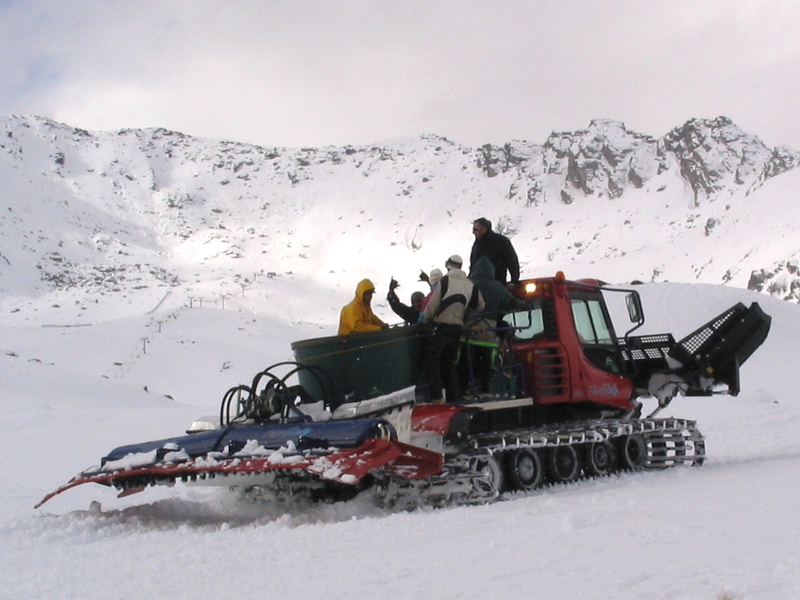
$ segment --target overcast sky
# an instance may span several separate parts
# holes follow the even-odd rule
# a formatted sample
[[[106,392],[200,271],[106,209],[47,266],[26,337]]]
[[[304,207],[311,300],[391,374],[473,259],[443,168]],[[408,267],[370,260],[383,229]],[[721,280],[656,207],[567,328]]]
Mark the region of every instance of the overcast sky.
[[[726,115],[771,146],[788,145],[800,150],[800,2],[793,0],[617,0],[484,0],[184,0],[0,0],[0,114],[40,115],[93,131],[158,126],[198,136],[291,147],[374,143],[428,132],[471,146],[519,139],[542,143],[550,132],[584,129],[592,118],[618,119],[637,132],[660,136],[691,118]]]

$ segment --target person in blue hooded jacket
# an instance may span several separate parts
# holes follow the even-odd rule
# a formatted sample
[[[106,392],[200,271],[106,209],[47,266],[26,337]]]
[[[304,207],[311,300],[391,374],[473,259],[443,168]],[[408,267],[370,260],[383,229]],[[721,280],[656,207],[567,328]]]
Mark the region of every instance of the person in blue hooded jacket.
[[[498,344],[507,332],[508,326],[502,319],[506,313],[525,307],[525,303],[511,294],[507,287],[496,279],[494,267],[487,256],[482,256],[476,262],[469,277],[484,299],[485,306],[483,312],[473,312],[468,316],[467,325],[471,331],[473,340]],[[492,346],[474,345],[468,349],[474,378],[471,382],[476,392],[481,393],[489,391],[489,377],[495,361]]]
[[[507,288],[495,278],[495,268],[487,256],[481,256],[476,262],[469,277],[470,281],[477,287],[484,299],[485,307],[481,314],[471,314],[471,323],[481,320],[486,321],[486,327],[495,328],[499,319],[506,313],[525,306],[523,301],[513,296]]]

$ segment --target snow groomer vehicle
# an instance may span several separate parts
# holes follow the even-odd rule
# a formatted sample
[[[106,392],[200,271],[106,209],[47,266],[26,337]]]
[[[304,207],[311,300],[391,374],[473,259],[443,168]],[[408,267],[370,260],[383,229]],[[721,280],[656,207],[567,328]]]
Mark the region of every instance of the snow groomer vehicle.
[[[740,389],[740,367],[765,340],[772,321],[757,304],[736,304],[677,342],[670,333],[634,336],[646,319],[638,291],[609,286],[595,280],[567,280],[561,271],[553,277],[522,280],[513,292],[526,306],[502,316],[494,333],[466,329],[461,350],[462,396],[443,404],[430,404],[425,359],[426,326],[398,327],[376,332],[299,341],[292,344],[295,361],[276,364],[258,373],[250,383],[227,390],[215,419],[194,423],[187,433],[172,438],[120,446],[38,503],[77,485],[95,483],[115,488],[124,496],[154,485],[188,484],[228,486],[286,497],[341,501],[368,492],[386,506],[448,505],[489,502],[508,492],[533,490],[547,483],[560,483],[627,470],[660,469],[682,464],[701,465],[706,457],[704,439],[694,421],[657,415],[678,396],[737,395]],[[656,408],[643,416],[643,399]],[[471,368],[479,355],[485,368]]]

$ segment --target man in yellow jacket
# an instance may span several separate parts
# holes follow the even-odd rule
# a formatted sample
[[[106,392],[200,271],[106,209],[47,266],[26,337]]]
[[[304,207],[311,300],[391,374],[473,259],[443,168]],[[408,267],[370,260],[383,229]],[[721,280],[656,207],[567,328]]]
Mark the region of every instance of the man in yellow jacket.
[[[341,310],[338,335],[344,335],[357,332],[377,331],[388,327],[388,325],[378,318],[372,311],[370,304],[375,291],[373,283],[367,278],[358,283],[354,299]]]

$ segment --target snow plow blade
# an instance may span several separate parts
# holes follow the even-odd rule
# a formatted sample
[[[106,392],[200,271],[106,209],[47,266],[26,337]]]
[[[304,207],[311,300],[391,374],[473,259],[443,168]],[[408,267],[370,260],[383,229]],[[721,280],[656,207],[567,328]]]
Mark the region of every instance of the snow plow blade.
[[[291,446],[256,455],[239,454],[226,458],[216,453],[191,458],[169,448],[164,460],[139,466],[122,466],[115,468],[113,462],[107,462],[104,467],[88,469],[43,498],[34,508],[38,508],[55,496],[71,488],[87,483],[96,483],[121,489],[119,498],[141,491],[150,485],[171,485],[178,481],[203,485],[236,486],[269,485],[278,476],[288,475],[300,479],[334,482],[348,486],[357,486],[370,472],[381,469],[400,480],[422,479],[441,472],[443,459],[440,454],[400,442],[381,439],[370,439],[355,448],[319,450],[296,452]],[[135,455],[128,455],[129,462],[135,462]]]

